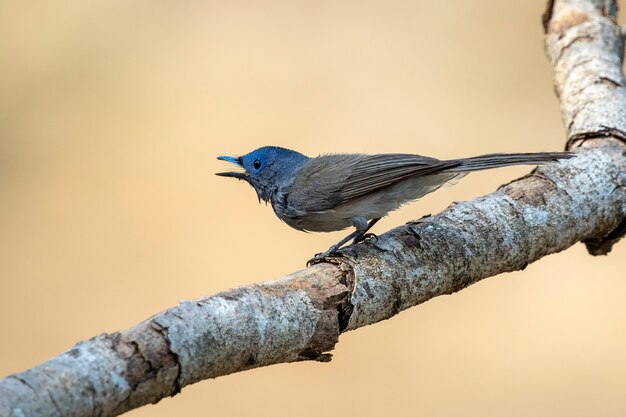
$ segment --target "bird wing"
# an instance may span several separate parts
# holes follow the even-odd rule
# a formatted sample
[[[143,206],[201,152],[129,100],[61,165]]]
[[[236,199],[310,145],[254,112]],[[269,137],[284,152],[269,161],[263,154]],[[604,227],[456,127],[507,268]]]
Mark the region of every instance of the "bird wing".
[[[386,187],[390,186],[410,177],[433,174],[458,165],[459,161],[443,161],[433,158],[408,154],[379,154],[375,155],[355,154],[337,154],[335,155],[324,155],[310,161],[298,174],[292,186],[289,201],[303,211],[321,211],[331,209],[339,205],[344,204]]]
[[[341,193],[342,197],[346,200],[358,198],[377,190],[387,187],[410,177],[433,174],[459,164],[452,161],[443,161],[433,158],[407,154],[380,154],[378,155],[368,155],[359,163],[355,165],[352,173],[347,178]]]

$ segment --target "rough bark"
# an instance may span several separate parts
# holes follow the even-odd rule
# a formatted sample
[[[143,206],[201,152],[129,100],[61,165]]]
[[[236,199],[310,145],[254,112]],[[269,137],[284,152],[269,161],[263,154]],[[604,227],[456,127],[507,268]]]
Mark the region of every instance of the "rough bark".
[[[622,68],[624,48],[624,37],[616,21],[617,5],[614,1],[593,0],[595,1],[557,1],[554,5],[550,5],[546,14],[550,19],[547,24],[546,51],[554,69],[556,92],[560,99],[563,122],[567,128],[570,148],[585,139],[603,137],[613,137],[626,141],[626,84]]]
[[[482,198],[453,205],[438,215],[406,224],[367,242],[347,248],[340,257],[276,280],[223,292],[197,301],[185,301],[123,332],[97,336],[32,369],[0,380],[0,416],[112,416],[179,392],[183,386],[202,380],[271,364],[304,360],[327,361],[341,332],[372,324],[438,295],[450,294],[489,276],[520,269],[543,256],[565,249],[579,241],[585,241],[593,254],[607,253],[626,228],[626,148],[623,143],[626,119],[626,94],[622,67],[624,41],[615,22],[616,4],[610,1],[550,0],[544,19],[548,55],[554,67],[556,89],[561,101],[563,116],[568,132],[568,147],[577,150],[577,158],[542,167]]]
[[[626,142],[626,83],[623,72],[624,42],[626,35],[617,23],[617,2],[604,0],[564,1],[549,1],[544,16],[544,27],[547,33],[546,40],[546,51],[554,70],[555,90],[561,101],[562,118],[568,132],[568,148],[573,149],[586,140],[607,137],[611,137]],[[594,255],[608,254],[612,247],[626,232],[626,219],[612,231],[604,236],[586,238],[584,242],[589,252]]]

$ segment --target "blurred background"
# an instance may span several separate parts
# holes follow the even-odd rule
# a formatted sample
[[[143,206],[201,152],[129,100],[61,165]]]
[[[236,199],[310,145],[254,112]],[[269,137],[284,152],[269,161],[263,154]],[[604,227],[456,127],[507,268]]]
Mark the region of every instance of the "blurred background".
[[[230,1],[94,0],[82,2],[3,0],[0,11],[0,376],[25,370],[99,333],[124,329],[182,300],[198,298],[221,290],[273,278],[301,269],[309,258],[341,238],[345,233],[303,234],[283,225],[246,184],[213,175],[229,165],[214,158],[219,155],[242,154],[265,144],[290,147],[312,156],[327,152],[404,152],[451,158],[489,153],[562,150],[565,138],[549,66],[543,52],[542,1],[455,0],[440,2],[420,0],[362,1]],[[452,296],[437,298],[383,323],[342,335],[331,364],[301,363],[269,367],[198,383],[174,397],[129,413],[134,416],[272,416],[354,415],[359,416],[553,416],[624,415],[626,382],[626,242],[619,243],[608,257],[590,257],[581,244],[529,266],[526,270],[488,279]],[[454,200],[473,199],[530,170],[526,166],[479,173],[386,217],[372,230],[377,234],[412,219],[442,210]]]

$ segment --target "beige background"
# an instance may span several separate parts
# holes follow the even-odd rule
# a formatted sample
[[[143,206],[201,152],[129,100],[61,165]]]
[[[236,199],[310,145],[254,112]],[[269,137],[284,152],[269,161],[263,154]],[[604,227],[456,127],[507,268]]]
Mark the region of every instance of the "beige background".
[[[343,237],[343,233],[305,235],[281,224],[247,185],[212,175],[228,165],[215,160],[217,155],[240,154],[266,144],[288,146],[310,155],[331,151],[412,152],[447,158],[501,151],[517,152],[563,149],[564,133],[542,44],[542,1],[455,0],[451,1],[229,1],[95,0],[78,2],[4,0],[0,8],[0,376],[24,370],[96,334],[123,329],[183,299],[197,298],[217,291],[278,276],[300,269],[309,257]],[[626,414],[626,242],[621,242],[608,257],[590,258],[581,244],[529,266],[525,271],[489,279],[455,295],[432,300],[389,321],[342,336],[331,364],[303,363],[276,366],[207,381],[185,388],[181,395],[130,413],[134,416],[418,416],[616,416]],[[509,168],[471,176],[384,219],[373,231],[381,232],[410,219],[441,210],[454,200],[472,199],[526,172],[529,168]]]

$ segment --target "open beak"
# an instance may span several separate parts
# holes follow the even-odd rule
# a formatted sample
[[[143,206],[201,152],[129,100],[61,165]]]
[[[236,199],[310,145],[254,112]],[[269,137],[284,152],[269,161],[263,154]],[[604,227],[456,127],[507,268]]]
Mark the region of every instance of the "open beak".
[[[236,178],[240,180],[249,181],[248,176],[245,172],[223,172],[215,174],[219,176]],[[242,166],[241,162],[241,158],[236,157],[232,156],[220,156],[216,159],[229,162],[234,164],[240,167]]]

